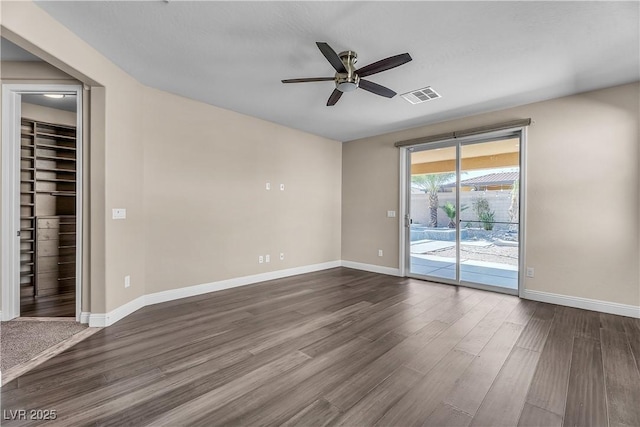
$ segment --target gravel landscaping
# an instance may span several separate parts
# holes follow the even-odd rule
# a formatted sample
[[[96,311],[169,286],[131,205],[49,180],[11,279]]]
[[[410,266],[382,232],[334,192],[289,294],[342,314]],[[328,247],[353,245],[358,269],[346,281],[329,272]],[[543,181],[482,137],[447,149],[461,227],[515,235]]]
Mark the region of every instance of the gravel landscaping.
[[[488,262],[500,263],[508,265],[518,266],[518,247],[489,245],[490,246],[475,246],[462,244],[460,253],[462,260],[472,260]],[[453,247],[425,252],[426,255],[441,256],[441,257],[456,258],[456,249]]]

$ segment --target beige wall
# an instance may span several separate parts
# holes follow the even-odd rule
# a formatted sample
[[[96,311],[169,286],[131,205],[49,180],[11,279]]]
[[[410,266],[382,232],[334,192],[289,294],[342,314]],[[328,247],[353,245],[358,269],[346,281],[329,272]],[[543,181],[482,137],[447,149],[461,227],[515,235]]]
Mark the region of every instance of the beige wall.
[[[110,62],[31,2],[2,2],[2,36],[27,49],[91,87],[88,101],[91,106],[88,155],[90,199],[90,310],[94,313],[108,312],[146,293],[340,259],[341,169],[341,144],[145,87]],[[111,208],[127,208],[127,220],[111,220]],[[285,184],[285,192],[263,190],[267,179],[275,185]],[[257,264],[257,255],[270,253],[270,264]],[[131,288],[124,289],[124,275],[131,275]],[[285,252],[285,261],[279,261],[279,252]]]
[[[22,117],[44,122],[60,124],[72,126],[76,126],[76,113],[72,112],[23,102],[21,106]]]
[[[342,256],[344,260],[398,268],[398,221],[385,217],[385,210],[399,210],[399,150],[393,147],[394,142],[521,118],[532,118],[533,124],[529,127],[527,144],[526,265],[535,268],[536,277],[525,282],[527,289],[640,306],[639,251],[639,116],[639,83],[621,86],[528,105],[345,143],[343,153],[343,183]],[[612,226],[604,221],[613,210],[617,216],[617,226]],[[376,248],[386,249],[384,258],[377,257]]]
[[[142,134],[140,105],[143,86],[105,58],[31,2],[2,2],[2,35],[17,44],[28,49],[65,72],[96,90],[96,99],[92,99],[89,159],[91,165],[90,184],[90,222],[91,312],[100,313],[111,310],[144,294],[144,269],[142,186]],[[126,207],[128,216],[126,222],[109,220],[112,207]],[[132,283],[130,288],[124,289],[124,275],[131,275]]]
[[[79,81],[53,66],[45,62],[27,61],[4,61],[0,63],[0,70],[3,83],[12,84],[22,83],[33,84],[78,84]]]
[[[536,278],[526,282],[526,288],[629,304],[639,304],[639,212],[638,83],[346,143],[341,150],[338,143],[144,87],[30,2],[1,2],[2,35],[37,54],[66,73],[91,86],[90,144],[87,162],[90,166],[90,222],[91,312],[107,312],[146,293],[268,271],[340,259],[392,267],[398,267],[398,219],[386,218],[386,210],[398,210],[398,150],[392,146],[395,141],[529,116],[536,122],[529,129],[526,264],[536,268]],[[597,228],[598,212],[592,208],[605,192],[609,196],[617,191],[617,205],[602,208],[619,212],[619,227]],[[127,208],[127,219],[119,222],[110,219],[111,208]],[[572,189],[590,187],[590,197],[575,200]],[[257,254],[272,254],[271,264],[256,264]],[[123,276],[131,275],[131,288],[124,289]],[[268,180],[275,187],[269,193],[262,188]],[[280,263],[276,254],[285,252],[285,261]],[[377,258],[377,249],[384,249],[385,257]],[[283,193],[276,188],[281,182],[286,185]]]
[[[340,260],[341,170],[341,143],[312,135],[152,89],[145,89],[144,158],[145,243],[148,293],[271,271],[332,261]],[[271,263],[258,264],[258,255],[270,255]],[[272,189],[267,192],[264,185],[271,182]],[[282,252],[286,258],[281,262],[278,255]],[[279,185],[285,184],[285,190],[280,192]]]

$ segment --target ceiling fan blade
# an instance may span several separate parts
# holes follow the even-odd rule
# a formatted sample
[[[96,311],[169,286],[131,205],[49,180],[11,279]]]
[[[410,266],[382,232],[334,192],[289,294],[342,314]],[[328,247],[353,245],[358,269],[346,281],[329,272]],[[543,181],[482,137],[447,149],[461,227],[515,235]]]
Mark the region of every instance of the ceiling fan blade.
[[[297,83],[312,82],[329,81],[333,81],[335,77],[319,77],[315,78],[306,78],[288,79],[282,80],[282,83]]]
[[[357,73],[360,77],[364,77],[384,71],[397,67],[406,63],[412,60],[411,56],[407,52],[402,54],[396,55],[376,62],[359,69]]]
[[[335,70],[341,73],[345,73],[346,70],[342,61],[335,51],[325,42],[316,42],[316,44],[324,56],[328,60]]]
[[[334,90],[329,98],[327,102],[327,106],[332,106],[336,104],[342,95],[343,92],[339,91],[338,89],[334,89]]]
[[[378,84],[364,79],[360,79],[359,84],[359,88],[363,89],[370,92],[384,97],[391,98],[397,94],[394,91]]]

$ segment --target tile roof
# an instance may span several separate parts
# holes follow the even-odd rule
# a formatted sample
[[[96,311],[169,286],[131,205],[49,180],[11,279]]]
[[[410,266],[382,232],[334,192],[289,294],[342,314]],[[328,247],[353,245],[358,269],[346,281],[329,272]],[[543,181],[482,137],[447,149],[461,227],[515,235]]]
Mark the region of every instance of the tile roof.
[[[497,185],[511,185],[519,176],[519,172],[504,172],[500,173],[493,173],[472,178],[464,180],[461,180],[460,185],[464,187],[484,186]],[[447,188],[456,186],[454,182],[449,184],[443,185],[443,187]]]

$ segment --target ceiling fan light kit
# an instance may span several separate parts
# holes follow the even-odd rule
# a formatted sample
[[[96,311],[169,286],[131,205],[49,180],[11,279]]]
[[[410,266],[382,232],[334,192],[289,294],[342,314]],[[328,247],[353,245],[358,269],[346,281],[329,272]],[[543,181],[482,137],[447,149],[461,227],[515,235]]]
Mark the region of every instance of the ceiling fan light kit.
[[[361,78],[394,68],[404,64],[412,60],[411,56],[407,53],[393,56],[376,62],[366,66],[358,70],[355,66],[357,59],[357,53],[351,50],[340,52],[338,55],[326,42],[315,42],[319,49],[336,71],[335,76],[331,77],[303,78],[282,80],[282,83],[301,83],[308,82],[329,81],[333,80],[336,87],[327,102],[327,106],[332,106],[336,104],[344,92],[351,92],[360,88],[380,96],[391,98],[397,94],[389,88]]]
[[[356,72],[355,64],[357,61],[357,53],[353,51],[345,51],[338,54],[345,68],[345,72],[342,73],[338,71],[335,76],[336,88],[342,92],[350,92],[356,90],[359,85],[360,78]]]

